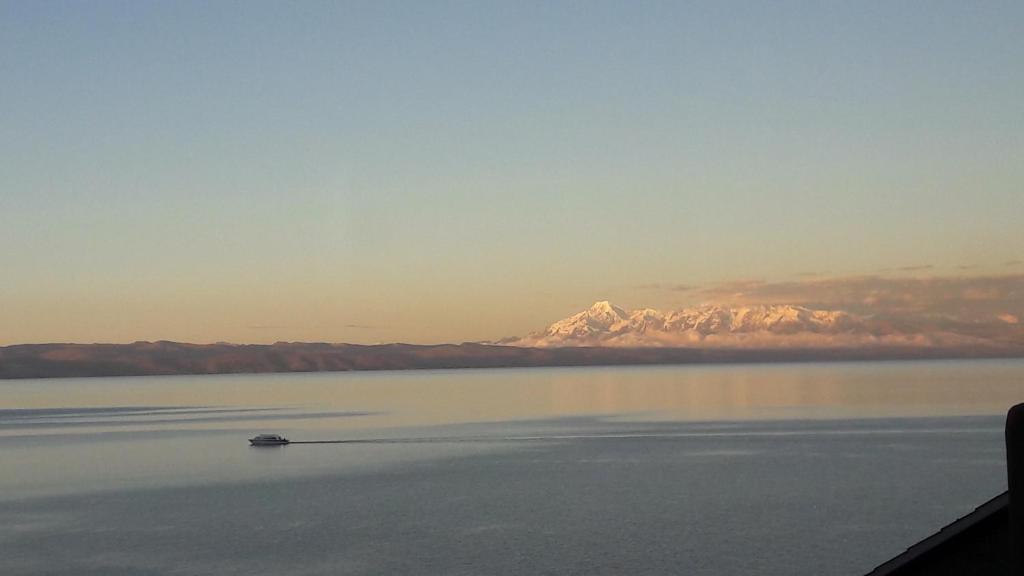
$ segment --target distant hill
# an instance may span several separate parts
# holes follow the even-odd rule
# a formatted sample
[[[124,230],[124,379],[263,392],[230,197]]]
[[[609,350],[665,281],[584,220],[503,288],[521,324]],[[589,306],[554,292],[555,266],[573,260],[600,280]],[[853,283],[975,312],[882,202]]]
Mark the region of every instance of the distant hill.
[[[894,346],[807,348],[784,348],[528,347],[468,343],[456,345],[416,345],[400,344],[364,345],[313,343],[279,343],[270,345],[194,344],[161,341],[126,344],[37,344],[0,347],[0,379],[29,378],[195,374],[253,373],[515,367],[668,364],[742,362],[1003,357],[1024,357],[1024,347],[994,347],[962,345],[953,347],[900,345]]]

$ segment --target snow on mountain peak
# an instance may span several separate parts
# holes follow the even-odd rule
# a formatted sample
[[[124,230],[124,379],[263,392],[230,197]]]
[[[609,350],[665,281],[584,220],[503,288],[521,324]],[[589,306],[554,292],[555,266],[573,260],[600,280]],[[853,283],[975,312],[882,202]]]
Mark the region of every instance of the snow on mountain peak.
[[[864,320],[840,310],[815,310],[795,305],[756,305],[740,307],[727,307],[710,304],[668,312],[649,308],[627,311],[607,301],[596,301],[590,308],[551,324],[545,331],[512,341],[519,345],[532,346],[666,346],[689,345],[707,340],[740,339],[749,340],[767,335],[786,336],[803,334],[832,336],[854,332],[863,327]]]
[[[609,314],[624,318],[629,315],[622,309],[614,305],[610,302],[606,300],[595,302],[589,309],[588,311],[594,314]]]
[[[607,301],[599,301],[586,310],[550,325],[543,335],[550,338],[575,339],[588,338],[607,331],[628,318],[627,312]]]

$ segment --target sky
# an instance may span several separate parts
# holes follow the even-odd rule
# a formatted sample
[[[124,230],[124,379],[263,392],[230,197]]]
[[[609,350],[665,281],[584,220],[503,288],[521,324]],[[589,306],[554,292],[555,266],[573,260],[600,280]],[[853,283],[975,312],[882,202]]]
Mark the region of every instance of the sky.
[[[458,342],[523,334],[607,298],[626,308],[687,306],[743,282],[819,290],[806,301],[828,301],[827,291],[862,278],[980,283],[1024,273],[1024,3],[1018,2],[61,2],[0,0],[0,345],[41,342],[221,341]]]

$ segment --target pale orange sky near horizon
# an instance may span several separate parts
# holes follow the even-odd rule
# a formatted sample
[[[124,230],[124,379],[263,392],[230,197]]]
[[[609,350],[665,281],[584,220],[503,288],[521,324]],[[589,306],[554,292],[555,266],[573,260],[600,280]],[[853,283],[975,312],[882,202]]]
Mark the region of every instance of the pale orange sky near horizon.
[[[367,300],[352,312],[352,302],[304,302],[280,301],[258,291],[245,295],[181,294],[163,301],[157,295],[134,301],[123,299],[63,301],[28,330],[34,312],[29,308],[8,310],[4,315],[8,321],[0,325],[0,345],[54,342],[93,342],[124,343],[140,340],[168,340],[198,343],[271,343],[277,341],[314,341],[364,343],[405,342],[422,344],[490,340],[527,334],[589,306],[592,300],[575,300],[572,293],[528,292],[521,301],[496,303],[485,299],[459,299],[457,294],[438,293],[434,305],[391,307]],[[647,307],[669,310],[711,302],[731,304],[790,303],[866,313],[885,313],[893,308],[882,301],[865,306],[866,295],[876,295],[923,312],[973,314],[983,320],[1007,313],[1024,319],[1024,274],[924,276],[909,273],[832,278],[828,277],[800,278],[777,282],[727,282],[697,286],[675,283],[636,285],[605,290],[602,297],[628,309]],[[37,334],[36,339],[13,340],[13,336]],[[146,326],[157,326],[157,335],[147,336]],[[95,324],[97,309],[106,320]],[[51,305],[48,298],[42,297],[39,305]],[[350,336],[334,338],[323,335],[346,334]],[[209,300],[215,303],[211,306],[196,305]],[[253,323],[255,317],[264,320],[264,324]]]
[[[604,299],[625,307],[670,309],[733,297],[743,281],[763,281],[758,297],[796,297],[812,303],[859,277],[947,279],[913,286],[936,310],[962,308],[995,277],[1024,274],[1024,191],[1024,34],[1024,4],[839,5],[696,3],[536,3],[450,4],[332,3],[302,7],[254,1],[243,11],[207,4],[94,4],[8,3],[0,6],[0,110],[0,343],[173,341],[258,343],[294,341],[434,343],[489,340],[526,334]],[[983,311],[1017,314],[1022,296],[1004,283]]]

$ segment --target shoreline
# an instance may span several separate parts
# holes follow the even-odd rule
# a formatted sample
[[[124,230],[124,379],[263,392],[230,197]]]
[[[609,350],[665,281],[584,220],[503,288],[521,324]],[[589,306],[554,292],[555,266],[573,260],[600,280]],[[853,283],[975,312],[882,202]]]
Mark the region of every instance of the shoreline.
[[[137,342],[132,344],[29,344],[0,347],[0,380],[134,376],[303,373],[324,372],[442,370],[501,368],[603,367],[630,366],[733,364],[777,364],[781,363],[993,359],[1024,358],[1024,347],[988,348],[945,348],[897,346],[861,348],[728,349],[722,348],[599,348],[595,347],[527,348],[473,343],[430,345],[394,344],[368,345],[309,343],[280,343],[267,345],[195,344],[168,342]]]

